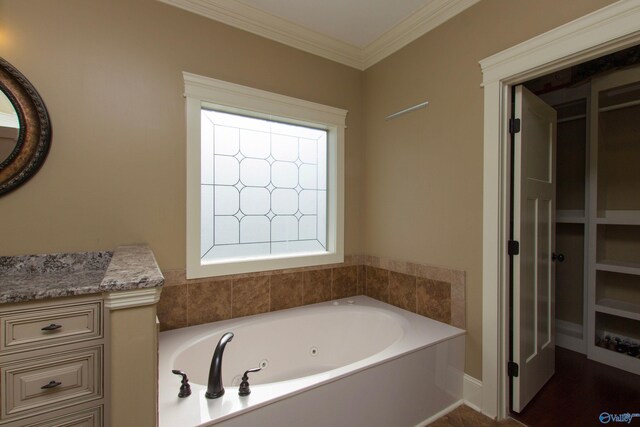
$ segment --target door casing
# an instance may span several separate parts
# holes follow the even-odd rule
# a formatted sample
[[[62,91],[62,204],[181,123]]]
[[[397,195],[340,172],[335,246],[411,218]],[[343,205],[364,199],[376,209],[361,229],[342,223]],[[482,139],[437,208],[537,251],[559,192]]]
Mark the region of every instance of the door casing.
[[[510,86],[635,45],[640,44],[640,3],[636,0],[622,0],[485,59],[480,62],[483,74],[484,100],[483,217],[483,345],[482,412],[492,418],[503,419],[508,415],[508,386],[507,367],[509,342],[508,319],[508,289],[509,265],[506,247],[509,234],[509,201],[510,153],[508,128],[511,100]]]

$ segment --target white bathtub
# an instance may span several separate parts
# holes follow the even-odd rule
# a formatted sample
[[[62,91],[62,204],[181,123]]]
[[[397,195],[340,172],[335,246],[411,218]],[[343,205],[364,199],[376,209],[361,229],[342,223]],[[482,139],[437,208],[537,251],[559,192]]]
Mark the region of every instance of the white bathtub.
[[[347,299],[164,332],[160,334],[159,359],[159,422],[161,427],[204,426],[210,425],[229,426],[408,426],[422,425],[461,402],[464,364],[464,331],[460,329],[408,312],[367,297],[360,296]],[[227,344],[223,359],[223,382],[227,392],[220,398],[211,400],[204,397],[211,358],[218,340],[228,330],[235,334],[233,340]],[[250,375],[251,395],[238,397],[239,378],[245,370],[266,364],[265,369]],[[179,378],[171,373],[172,368],[184,370],[190,378],[193,395],[182,399],[177,397],[180,384]]]

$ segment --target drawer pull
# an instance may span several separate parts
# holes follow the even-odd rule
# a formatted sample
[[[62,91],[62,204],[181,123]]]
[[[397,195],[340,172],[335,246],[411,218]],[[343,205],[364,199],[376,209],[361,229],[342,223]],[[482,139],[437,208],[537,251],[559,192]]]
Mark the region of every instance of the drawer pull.
[[[63,383],[56,381],[53,380],[49,382],[49,383],[42,386],[41,389],[52,389],[61,385]]]
[[[40,329],[43,331],[51,331],[56,330],[62,328],[62,325],[52,323],[52,324],[49,325],[42,328]]]

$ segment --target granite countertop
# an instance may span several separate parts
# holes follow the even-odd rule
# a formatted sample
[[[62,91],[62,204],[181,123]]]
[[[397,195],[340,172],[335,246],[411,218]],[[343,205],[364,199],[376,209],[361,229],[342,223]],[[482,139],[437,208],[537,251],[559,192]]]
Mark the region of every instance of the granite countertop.
[[[114,252],[91,252],[0,257],[0,304],[23,302],[52,298],[159,287],[165,282],[150,248],[144,245],[119,246]]]

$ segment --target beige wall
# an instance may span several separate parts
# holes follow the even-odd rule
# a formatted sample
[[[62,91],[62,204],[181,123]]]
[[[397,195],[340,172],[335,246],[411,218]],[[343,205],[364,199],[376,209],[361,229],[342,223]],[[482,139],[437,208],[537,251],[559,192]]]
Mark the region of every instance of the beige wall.
[[[428,263],[461,269],[467,271],[467,329],[466,372],[480,380],[482,357],[482,173],[483,151],[483,92],[481,87],[482,75],[478,62],[482,59],[613,2],[608,0],[557,1],[553,0],[484,0],[366,71],[364,88],[366,132],[364,220],[364,248],[368,254],[393,257],[420,263]],[[388,122],[384,122],[384,116],[425,100],[430,102],[427,108]]]
[[[479,60],[612,2],[612,0],[557,1],[553,0],[484,0],[363,73],[151,0],[28,0],[0,0],[0,52],[26,75],[40,92],[51,114],[54,138],[50,154],[42,170],[21,189],[0,199],[1,254],[109,249],[123,243],[146,242],[152,247],[163,270],[185,267],[185,136],[181,70],[187,71],[348,109],[346,151],[346,253],[362,253],[465,270],[467,274],[467,322],[468,328],[466,372],[481,379],[482,153],[482,93]],[[430,100],[428,108],[386,123],[384,116],[424,100]]]
[[[185,129],[182,70],[349,110],[346,135],[346,254],[360,253],[360,205],[362,182],[362,76],[361,72],[152,0],[0,0],[0,54],[25,74],[40,93],[50,113],[53,131],[52,147],[46,162],[36,176],[24,186],[0,200],[0,255],[110,249],[129,243],[149,243],[163,270],[185,267]]]

